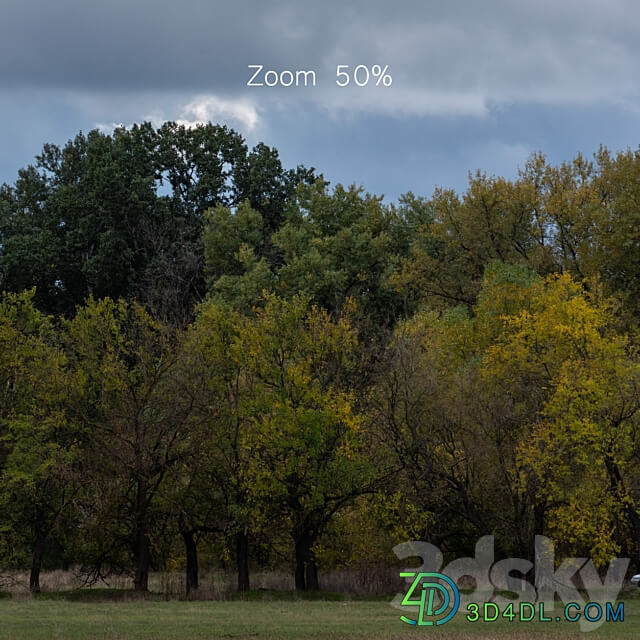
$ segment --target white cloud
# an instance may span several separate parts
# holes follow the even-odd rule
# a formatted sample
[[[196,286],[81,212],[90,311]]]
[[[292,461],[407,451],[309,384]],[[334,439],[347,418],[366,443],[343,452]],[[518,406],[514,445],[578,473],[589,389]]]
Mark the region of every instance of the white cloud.
[[[96,123],[95,128],[99,130],[102,134],[110,134],[117,128],[126,126],[122,123],[111,122],[109,123]]]
[[[260,117],[254,104],[249,99],[225,99],[212,95],[201,95],[184,105],[177,119],[178,123],[190,127],[196,126],[210,121],[215,123],[228,122],[233,125],[239,124],[244,129],[250,132],[254,130],[260,122]]]
[[[197,95],[190,98],[166,94],[151,93],[147,95],[140,94],[129,100],[122,96],[87,94],[80,92],[68,92],[67,101],[94,119],[94,126],[103,133],[110,133],[117,127],[130,127],[135,122],[149,121],[157,128],[167,121],[174,121],[189,128],[210,122],[217,124],[226,124],[244,134],[255,134],[264,123],[253,101],[246,98],[222,98],[212,94]],[[115,115],[119,120],[112,119]]]

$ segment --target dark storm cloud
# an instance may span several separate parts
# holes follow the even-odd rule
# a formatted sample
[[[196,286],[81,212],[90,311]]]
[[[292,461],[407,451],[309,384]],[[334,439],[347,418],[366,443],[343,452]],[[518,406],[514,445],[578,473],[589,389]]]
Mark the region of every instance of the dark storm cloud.
[[[332,78],[337,64],[390,64],[394,73],[394,90],[384,94],[364,91],[347,105],[365,109],[377,102],[383,108],[429,113],[448,111],[480,114],[491,101],[592,102],[612,100],[632,104],[638,96],[636,74],[640,45],[637,35],[640,24],[640,7],[634,0],[577,0],[525,2],[506,0],[483,2],[472,0],[383,2],[379,0],[344,3],[331,0],[323,2],[182,0],[112,0],[106,3],[71,0],[23,0],[4,4],[0,21],[0,87],[206,92],[246,93],[247,64],[262,64],[274,68],[315,68]],[[311,98],[332,108],[339,108],[344,97],[331,81]]]
[[[0,144],[6,151],[0,158],[0,182],[13,179],[18,168],[31,160],[43,141],[62,143],[78,131],[148,120],[157,123],[170,119],[192,125],[209,120],[234,126],[253,143],[263,139],[281,150],[289,165],[301,162],[319,166],[333,182],[356,180],[377,191],[395,194],[411,189],[427,194],[433,184],[464,186],[467,169],[507,173],[523,163],[530,151],[544,150],[557,160],[569,159],[577,150],[590,154],[601,142],[617,148],[637,145],[640,128],[640,84],[637,71],[640,60],[640,7],[636,0],[372,0],[308,2],[288,0],[263,1],[169,0],[0,0]],[[319,75],[317,88],[253,89],[246,86],[249,63],[276,69],[315,69]],[[393,74],[393,86],[339,89],[334,83],[337,64],[388,64]]]
[[[226,3],[207,0],[185,0],[181,2],[162,0],[111,0],[107,2],[80,2],[72,0],[23,0],[3,7],[0,22],[0,86],[28,86],[65,88],[197,89],[211,88],[212,83],[229,88],[238,85],[239,78],[245,78],[248,61],[260,60],[275,64],[290,62],[295,35],[283,37],[281,23],[292,28],[300,12],[281,16],[277,4],[262,2]],[[304,45],[295,54],[301,60],[319,56],[324,41],[305,38]]]

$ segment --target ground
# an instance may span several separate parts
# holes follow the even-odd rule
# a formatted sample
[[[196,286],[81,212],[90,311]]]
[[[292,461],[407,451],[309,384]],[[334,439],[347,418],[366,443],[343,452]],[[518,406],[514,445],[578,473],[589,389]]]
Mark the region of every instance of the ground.
[[[398,612],[384,600],[354,601],[275,599],[239,601],[112,601],[80,602],[58,599],[15,598],[0,599],[0,640],[33,640],[37,639],[84,640],[188,640],[216,638],[257,640],[318,639],[336,640],[377,639],[396,640],[420,636],[448,640],[460,640],[468,638],[528,640],[532,638],[640,638],[640,599],[625,599],[625,622],[606,623],[587,636],[580,634],[578,625],[567,623],[510,623],[506,620],[494,623],[468,623],[459,615],[440,629],[410,627],[400,621]]]

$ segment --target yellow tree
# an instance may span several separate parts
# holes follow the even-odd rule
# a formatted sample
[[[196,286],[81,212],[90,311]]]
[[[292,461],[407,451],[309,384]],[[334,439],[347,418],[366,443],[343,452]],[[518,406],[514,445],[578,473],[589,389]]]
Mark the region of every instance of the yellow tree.
[[[616,307],[609,301],[587,292],[567,274],[534,282],[529,289],[526,308],[503,317],[503,330],[486,352],[483,365],[484,380],[508,395],[517,386],[540,390],[540,410],[533,415],[519,445],[518,466],[521,488],[533,485],[541,517],[537,526],[543,526],[570,552],[588,552],[596,561],[604,562],[623,547],[628,552],[633,550],[640,533],[637,486],[638,428],[640,421],[640,368],[636,352],[628,338],[617,334]]]
[[[251,486],[259,505],[258,518],[277,519],[282,523],[294,543],[296,589],[318,589],[318,582],[313,547],[333,516],[357,496],[370,490],[373,471],[364,450],[365,441],[361,420],[354,410],[355,400],[346,388],[347,376],[355,365],[356,336],[345,314],[340,321],[332,321],[326,312],[309,304],[306,298],[296,296],[290,302],[269,295],[264,306],[247,324],[235,353],[255,383],[254,427],[249,431],[246,442],[252,453]]]
[[[515,389],[498,390],[482,377],[483,356],[503,330],[503,316],[521,310],[536,275],[524,267],[492,262],[485,272],[484,283],[472,314],[463,306],[441,312],[429,311],[418,314],[397,328],[379,375],[373,398],[378,424],[388,448],[401,471],[399,479],[403,505],[390,504],[401,514],[406,535],[430,540],[452,552],[471,552],[478,535],[494,534],[500,551],[508,555],[527,553],[531,500],[517,493],[516,453],[523,428],[539,406],[535,389],[519,388],[519,401],[513,401]]]
[[[64,533],[75,497],[82,483],[78,462],[82,450],[83,434],[66,412],[66,393],[70,379],[65,368],[66,362],[51,318],[40,313],[33,305],[34,290],[20,294],[5,294],[0,301],[0,451],[0,550],[4,563],[18,560],[22,550],[31,555],[30,590],[37,593],[40,589],[40,568],[53,532]]]

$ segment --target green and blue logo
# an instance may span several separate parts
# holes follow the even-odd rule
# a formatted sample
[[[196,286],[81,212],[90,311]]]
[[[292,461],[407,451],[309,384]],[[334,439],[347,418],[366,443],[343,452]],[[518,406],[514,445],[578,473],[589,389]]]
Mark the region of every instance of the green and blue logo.
[[[417,620],[401,615],[401,620],[408,624],[422,626],[438,626],[446,623],[457,613],[460,603],[460,594],[456,584],[446,575],[435,572],[401,572],[400,577],[414,579],[401,602],[401,606],[418,607],[418,615]]]

